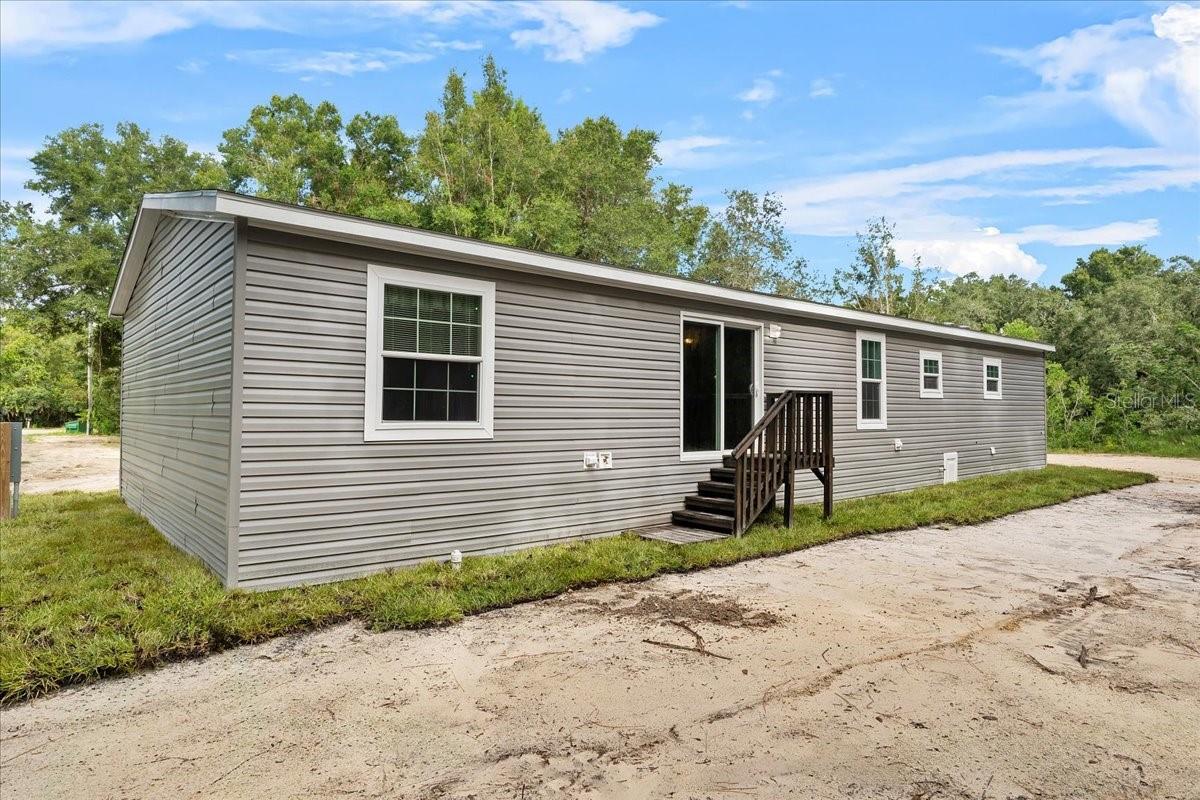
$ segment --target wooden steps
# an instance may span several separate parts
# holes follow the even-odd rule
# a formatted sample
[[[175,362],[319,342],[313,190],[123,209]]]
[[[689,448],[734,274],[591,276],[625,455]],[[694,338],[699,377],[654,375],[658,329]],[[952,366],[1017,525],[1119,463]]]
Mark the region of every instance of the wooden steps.
[[[730,536],[735,528],[735,505],[734,501],[735,483],[735,471],[731,457],[726,456],[723,460],[723,466],[710,469],[710,480],[697,482],[697,493],[684,498],[684,509],[672,512],[672,523],[677,526],[718,532]]]

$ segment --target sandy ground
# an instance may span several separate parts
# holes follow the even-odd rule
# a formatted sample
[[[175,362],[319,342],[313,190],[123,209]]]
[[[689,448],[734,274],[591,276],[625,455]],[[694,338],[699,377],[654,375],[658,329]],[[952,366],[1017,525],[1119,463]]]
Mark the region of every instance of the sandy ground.
[[[0,759],[5,797],[110,798],[276,797],[532,798],[1198,798],[1200,768],[1200,474],[1182,472],[1173,480],[1024,513],[979,526],[909,531],[845,541],[778,558],[631,585],[602,587],[475,617],[443,630],[373,634],[348,624],[56,695],[4,711]]]
[[[1154,474],[1164,481],[1200,481],[1200,459],[1168,458],[1134,455],[1102,454],[1069,454],[1053,453],[1048,456],[1049,463],[1076,466],[1093,466],[1111,469],[1147,472]]]
[[[86,491],[105,491],[119,489],[119,437],[46,434],[29,433],[25,435],[22,444],[22,493],[46,493],[71,490]]]

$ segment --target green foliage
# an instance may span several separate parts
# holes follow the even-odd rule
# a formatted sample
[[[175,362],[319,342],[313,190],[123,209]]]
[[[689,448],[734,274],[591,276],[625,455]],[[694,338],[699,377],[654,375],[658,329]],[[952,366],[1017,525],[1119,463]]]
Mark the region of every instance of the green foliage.
[[[81,355],[83,344],[78,335],[71,333],[52,336],[10,313],[0,321],[0,418],[16,418],[44,426],[56,426],[75,416],[86,407],[86,392]]]
[[[785,528],[776,514],[741,537],[682,546],[624,536],[530,549],[506,555],[467,558],[461,570],[433,563],[338,583],[259,593],[224,590],[199,561],[171,547],[146,521],[130,511],[115,493],[65,493],[29,497],[19,518],[0,523],[0,609],[0,702],[15,702],[45,694],[64,686],[92,681],[357,617],[376,630],[446,625],[472,614],[606,582],[642,580],[667,572],[685,572],[793,551],[849,536],[942,523],[969,524],[1085,495],[1152,481],[1150,474],[1054,466],[1041,470],[984,477],[897,494],[839,502],[832,521],[822,520],[818,506],[800,507],[794,526]]]
[[[245,125],[225,131],[219,148],[233,189],[274,200],[379,219],[389,222],[411,224],[419,221],[413,195],[419,185],[413,161],[413,141],[402,132],[394,115],[357,114],[345,127],[335,106],[325,101],[314,107],[297,94],[286,97],[274,96],[268,104],[253,107]]]
[[[1163,260],[1146,251],[1143,245],[1122,247],[1115,251],[1102,248],[1095,250],[1086,258],[1077,259],[1076,269],[1062,277],[1062,283],[1068,295],[1074,299],[1083,299],[1104,291],[1116,284],[1131,278],[1156,275],[1163,269]]]
[[[828,300],[830,290],[812,276],[804,259],[793,257],[792,245],[785,235],[783,220],[784,207],[778,197],[768,193],[759,197],[746,190],[726,191],[727,204],[724,210],[707,225],[691,277],[724,286],[754,291],[767,291],[780,295],[807,299]]]
[[[1117,450],[1123,441],[1126,449],[1180,450],[1178,443],[1200,435],[1200,276],[1195,258],[1176,256],[1166,263],[1139,247],[1124,247],[1117,250],[1097,249],[1062,280],[1067,290],[1038,285],[1013,276],[983,279],[974,274],[939,283],[932,293],[924,316],[934,321],[952,322],[1016,337],[1054,342],[1058,350],[1047,358],[1048,437],[1052,448]]]
[[[924,316],[924,309],[931,291],[918,257],[910,268],[911,280],[907,292],[904,273],[894,247],[895,226],[884,217],[868,221],[865,232],[856,233],[857,243],[854,260],[847,267],[835,271],[833,279],[833,291],[849,307],[871,312],[912,317]]]

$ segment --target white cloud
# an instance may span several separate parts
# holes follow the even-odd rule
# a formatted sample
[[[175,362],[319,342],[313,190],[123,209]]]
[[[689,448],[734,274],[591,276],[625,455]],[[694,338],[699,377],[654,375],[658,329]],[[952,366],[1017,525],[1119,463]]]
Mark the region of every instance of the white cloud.
[[[657,152],[665,168],[688,169],[713,166],[715,161],[722,155],[720,150],[733,143],[730,138],[699,135],[692,135],[673,139],[663,139],[658,143]]]
[[[645,11],[632,11],[616,3],[604,3],[593,0],[576,0],[569,2],[555,0],[551,2],[524,2],[511,5],[523,20],[535,22],[539,27],[513,31],[510,35],[513,42],[520,48],[540,47],[549,61],[583,62],[587,57],[605,50],[627,44],[638,30],[655,26],[663,22],[662,18]]]
[[[261,66],[276,72],[305,74],[309,76],[326,74],[346,77],[361,73],[386,71],[394,66],[424,62],[433,59],[433,54],[380,49],[373,49],[361,51],[328,51],[308,52],[286,49],[266,49],[235,52],[227,55],[229,60]]]
[[[456,51],[460,52],[481,50],[484,46],[482,42],[477,40],[470,41],[456,40],[442,40],[435,37],[427,37],[421,40],[422,48],[438,51]]]
[[[811,81],[809,96],[814,99],[824,97],[832,97],[836,96],[836,92],[831,81],[826,78],[817,78]]]
[[[755,79],[751,86],[738,94],[737,98],[742,101],[766,106],[778,96],[778,90],[773,80],[764,77]]]
[[[1127,175],[1122,170],[1154,168],[1149,174],[1160,178],[1158,172],[1171,171],[1173,178],[1165,183],[1181,184],[1193,168],[1194,157],[1159,148],[1134,148],[1105,147],[1046,150],[1019,150],[955,157],[891,168],[857,171],[802,181],[785,188],[782,192],[792,224],[802,232],[824,235],[846,235],[866,217],[859,209],[866,203],[887,206],[879,201],[903,198],[923,203],[1001,196],[1046,196],[1047,191],[1070,192],[1069,186],[1047,188],[1045,182],[1055,177],[1068,178],[1072,172],[1079,171]],[[850,214],[830,229],[829,210],[841,208]],[[1042,184],[1035,187],[1027,185],[1031,170]],[[815,212],[819,230],[811,230],[810,212]]]
[[[259,12],[258,4],[234,4],[199,2],[149,2],[137,3],[115,2],[62,2],[50,7],[43,3],[12,0],[0,4],[0,44],[11,53],[32,54],[92,46],[136,43],[203,24],[210,24],[225,28],[274,28],[278,26]]]
[[[1046,269],[1045,265],[1021,248],[1022,244],[1041,243],[1057,246],[1096,246],[1117,245],[1144,240],[1160,234],[1157,219],[1146,219],[1133,222],[1115,222],[1090,228],[1073,229],[1055,225],[1026,226],[1011,234],[1003,233],[993,226],[941,238],[919,239],[901,238],[893,243],[901,258],[919,257],[923,265],[961,275],[974,272],[983,276],[1015,274],[1029,280],[1037,279]]]
[[[207,66],[207,62],[201,59],[189,59],[175,66],[180,71],[189,74],[195,75],[203,73]]]
[[[916,256],[920,258],[922,265],[962,275],[974,272],[983,276],[1014,274],[1033,281],[1047,268],[1031,255],[1023,251],[1016,243],[999,237],[980,234],[977,238],[965,239],[941,239],[921,240],[899,239],[894,242],[898,257]]]
[[[1177,3],[1147,19],[1137,18],[1083,28],[1030,49],[995,49],[996,53],[1028,68],[1040,77],[1044,90],[1032,96],[1031,102],[1087,100],[1129,128],[1162,145],[1195,149],[1200,123],[1200,7]]]
[[[316,30],[360,31],[393,28],[399,18],[435,26],[466,24],[509,30],[513,42],[521,48],[541,48],[548,60],[577,62],[608,49],[626,45],[639,30],[661,24],[663,18],[646,11],[627,9],[624,5],[594,1],[493,3],[479,0],[430,0],[423,2],[301,2],[289,0],[230,3],[211,0],[124,2],[61,2],[49,14],[44,3],[8,0],[0,4],[0,42],[9,54],[28,55],[114,45],[130,45],[203,25],[229,29],[263,29],[306,33]],[[441,39],[430,34],[416,41],[421,50],[433,51],[482,49],[483,42]]]
[[[1160,232],[1158,220],[1151,218],[1129,222],[1114,222],[1090,228],[1076,229],[1049,224],[1029,226],[1020,229],[1006,238],[1019,244],[1028,243],[1044,243],[1056,246],[1109,246],[1144,240],[1158,236]]]
[[[1158,222],[1153,219],[1109,223],[1087,228],[1066,228],[1045,223],[1004,234],[987,220],[958,210],[964,200],[1005,197],[1059,200],[1200,184],[1200,170],[1193,166],[1194,158],[1161,148],[1125,148],[1109,147],[1048,150],[1017,150],[956,157],[892,168],[856,171],[796,182],[780,191],[789,231],[803,235],[842,236],[853,234],[869,218],[884,216],[895,223],[902,238],[901,255],[919,254],[926,264],[960,274],[973,271],[983,274],[1014,273],[1033,279],[1045,268],[1021,246],[1036,243],[1058,246],[1096,246],[1143,240],[1158,235]]]

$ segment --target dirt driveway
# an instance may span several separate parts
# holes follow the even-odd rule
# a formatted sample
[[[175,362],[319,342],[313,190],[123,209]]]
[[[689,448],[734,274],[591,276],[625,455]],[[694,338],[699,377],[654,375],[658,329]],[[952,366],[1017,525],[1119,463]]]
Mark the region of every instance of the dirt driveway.
[[[318,797],[461,798],[1096,798],[1197,798],[1200,768],[1200,476],[1183,471],[1175,479],[955,530],[925,529],[845,541],[787,556],[633,585],[603,587],[488,614],[436,631],[374,634],[346,625],[66,693],[4,711],[2,756],[5,796],[73,798]]]
[[[22,445],[22,493],[44,493],[73,490],[84,491],[105,491],[118,489],[120,464],[119,438],[114,436],[90,436],[32,432],[25,434]]]

